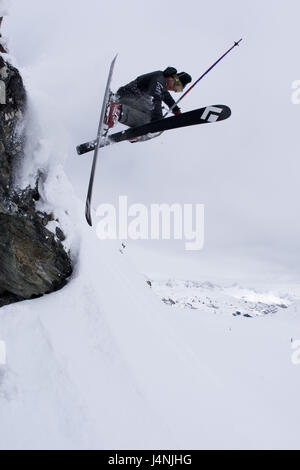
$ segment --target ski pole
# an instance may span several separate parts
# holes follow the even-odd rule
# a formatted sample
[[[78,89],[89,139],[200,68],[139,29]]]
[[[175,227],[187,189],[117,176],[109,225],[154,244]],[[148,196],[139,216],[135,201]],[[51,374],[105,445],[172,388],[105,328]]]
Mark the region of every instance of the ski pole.
[[[239,44],[242,40],[242,38],[237,42],[235,42],[233,46],[220,57],[213,65],[196,80],[195,83],[190,86],[190,87],[167,112],[164,116],[165,117],[173,110],[175,106],[177,106],[180,101],[199,83],[199,81],[213,69],[228,53],[237,46],[239,46]]]

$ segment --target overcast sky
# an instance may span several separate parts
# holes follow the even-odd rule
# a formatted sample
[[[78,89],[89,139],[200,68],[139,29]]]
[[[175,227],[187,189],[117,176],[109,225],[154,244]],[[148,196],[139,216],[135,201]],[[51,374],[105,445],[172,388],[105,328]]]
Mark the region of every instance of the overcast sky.
[[[116,89],[140,74],[172,66],[188,72],[196,79],[238,39],[243,38],[242,44],[223,60],[182,102],[182,111],[213,104],[226,104],[232,108],[232,117],[226,122],[168,132],[148,143],[133,145],[125,142],[102,151],[96,179],[94,204],[116,201],[119,195],[128,195],[130,202],[148,203],[204,203],[206,208],[206,253],[214,254],[218,250],[235,253],[241,250],[254,256],[272,259],[295,268],[299,262],[300,209],[299,198],[299,132],[300,106],[291,104],[292,82],[300,79],[299,55],[300,35],[299,28],[300,4],[298,0],[274,1],[245,0],[186,1],[163,2],[156,0],[149,2],[134,1],[58,0],[13,0],[7,2],[9,15],[5,20],[3,30],[8,39],[10,50],[22,72],[34,108],[44,107],[41,124],[55,121],[65,135],[65,143],[61,142],[53,127],[48,135],[57,140],[57,146],[65,145],[67,157],[65,168],[78,196],[85,200],[92,155],[77,157],[74,146],[95,137],[110,60],[119,52],[112,86]]]

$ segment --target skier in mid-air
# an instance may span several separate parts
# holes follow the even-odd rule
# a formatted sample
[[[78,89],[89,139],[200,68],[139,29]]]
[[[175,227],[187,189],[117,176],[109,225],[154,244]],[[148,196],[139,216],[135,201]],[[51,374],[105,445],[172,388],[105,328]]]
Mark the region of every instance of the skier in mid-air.
[[[163,71],[157,71],[139,76],[134,80],[126,85],[120,88],[114,96],[112,100],[106,121],[107,127],[112,128],[118,121],[129,127],[134,127],[146,124],[163,118],[162,105],[162,101],[171,109],[174,115],[180,115],[180,107],[174,106],[175,102],[169,92],[172,91],[181,93],[185,86],[192,81],[191,76],[185,72],[178,73],[174,67],[169,67]]]
[[[94,181],[99,149],[111,144],[127,140],[134,142],[147,140],[157,136],[167,130],[185,127],[200,124],[222,121],[229,118],[231,114],[230,107],[223,105],[212,105],[181,114],[178,104],[213,67],[218,63],[243,40],[241,39],[227,51],[204,73],[198,79],[175,103],[169,91],[181,92],[187,84],[192,81],[191,76],[185,72],[178,73],[175,68],[169,67],[163,71],[157,71],[139,76],[133,81],[119,89],[115,96],[111,91],[110,86],[117,57],[116,55],[111,63],[106,84],[96,139],[76,146],[77,153],[81,155],[94,150],[94,155],[86,201],[85,214],[88,224],[92,227],[91,206]],[[108,135],[108,132],[118,121],[128,126],[128,129]],[[163,120],[162,102],[166,103],[175,116]]]

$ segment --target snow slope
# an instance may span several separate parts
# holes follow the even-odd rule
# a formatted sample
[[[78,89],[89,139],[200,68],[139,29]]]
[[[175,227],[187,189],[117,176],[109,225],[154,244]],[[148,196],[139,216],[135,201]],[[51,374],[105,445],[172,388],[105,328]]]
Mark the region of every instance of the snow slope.
[[[99,28],[99,2],[92,1],[83,9],[69,8],[68,2],[15,2],[10,22],[11,50],[17,50],[30,101],[28,153],[21,170],[20,182],[25,186],[34,180],[37,170],[42,168],[48,176],[41,186],[43,209],[55,211],[67,233],[66,246],[71,248],[76,267],[73,277],[63,290],[42,298],[0,308],[0,340],[6,343],[7,365],[0,365],[0,449],[124,449],[169,448],[180,449],[299,448],[299,403],[300,367],[292,359],[300,333],[299,287],[280,288],[280,278],[272,289],[267,281],[261,280],[259,292],[238,275],[229,285],[220,279],[229,264],[211,263],[206,268],[218,271],[218,279],[207,272],[193,282],[174,273],[176,279],[169,282],[151,276],[153,288],[149,287],[130,250],[120,253],[118,243],[100,242],[85,223],[83,205],[76,201],[64,174],[64,164],[69,148],[90,137],[99,114],[98,104],[112,50],[120,50],[118,86],[129,81],[138,73],[175,63],[195,74],[211,63],[215,50],[223,52],[222,44],[240,35],[241,11],[245,31],[252,41],[244,55],[223,63],[222,68],[185,105],[186,110],[199,103],[229,102],[235,111],[235,120],[230,128],[220,128],[217,139],[212,128],[200,137],[204,150],[210,149],[210,159],[199,159],[198,135],[192,133],[186,149],[180,136],[170,135],[153,150],[144,150],[151,158],[141,160],[138,150],[130,148],[103,160],[104,170],[97,181],[104,187],[101,197],[130,193],[133,200],[144,201],[207,201],[211,218],[209,240],[227,238],[233,244],[235,231],[242,243],[271,243],[271,254],[290,247],[292,260],[296,260],[297,232],[294,221],[297,181],[296,127],[295,109],[289,111],[290,83],[295,77],[290,71],[295,58],[285,54],[287,76],[282,76],[279,90],[277,49],[272,42],[295,44],[293,33],[298,31],[298,25],[279,34],[278,21],[269,21],[269,6],[262,15],[261,2],[249,2],[248,8],[225,5],[212,34],[210,18],[215,18],[216,5],[200,9],[203,17],[201,59],[196,66],[193,51],[187,56],[187,45],[194,39],[199,43],[198,15],[191,27],[190,12],[178,16],[178,27],[189,32],[174,48],[168,48],[168,60],[165,64],[165,36],[152,34],[153,21],[144,22],[144,11],[128,17],[126,4],[119,8],[116,34],[112,36],[109,49],[99,47],[106,39],[111,23]],[[283,128],[263,112],[256,120],[244,110],[260,97],[269,110],[279,106],[289,119]],[[69,165],[74,170],[78,193],[85,190],[89,168],[84,159],[74,162],[72,153]],[[139,31],[148,41],[141,41],[138,68],[135,54],[127,54]],[[124,41],[123,26],[125,17],[129,23],[129,39]],[[161,34],[165,34],[164,15],[160,15]],[[274,58],[271,63],[265,61],[273,46]],[[270,69],[278,79],[270,87]],[[163,192],[168,174],[168,193]],[[264,278],[259,267],[255,276]],[[270,142],[269,135],[281,137]],[[252,319],[242,315],[255,312]],[[175,305],[162,302],[171,298]],[[173,166],[175,149],[178,162]],[[232,166],[236,169],[233,185]],[[219,144],[212,150],[213,139]],[[274,167],[270,178],[270,161]],[[189,166],[185,156],[190,152]],[[183,265],[175,262],[180,272]]]
[[[206,309],[173,308],[164,304],[147,284],[145,277],[137,272],[129,255],[120,253],[116,242],[100,242],[79,216],[76,228],[81,236],[80,258],[73,279],[62,291],[42,298],[5,307],[0,310],[0,338],[6,342],[8,363],[0,368],[0,449],[61,449],[198,448],[299,448],[298,426],[300,415],[298,400],[300,368],[292,363],[292,339],[300,338],[299,301],[293,301],[289,307],[278,311],[276,315],[247,318],[223,314],[221,297],[217,316]],[[207,289],[214,296],[208,284]]]

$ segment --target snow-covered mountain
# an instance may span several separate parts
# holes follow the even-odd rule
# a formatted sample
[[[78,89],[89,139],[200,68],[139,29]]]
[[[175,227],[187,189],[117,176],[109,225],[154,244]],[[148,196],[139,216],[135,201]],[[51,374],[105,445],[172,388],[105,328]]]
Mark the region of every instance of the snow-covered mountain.
[[[286,309],[299,299],[300,290],[298,286],[294,286],[294,291],[293,295],[288,293],[277,294],[271,291],[252,289],[254,288],[243,288],[237,284],[221,286],[210,282],[185,281],[179,280],[169,279],[164,281],[160,280],[153,280],[149,281],[154,290],[160,297],[163,302],[172,306],[194,309],[202,311],[211,311],[216,314],[219,313],[245,317],[250,318],[257,316],[280,313],[280,309]]]
[[[296,75],[294,55],[297,46],[299,2],[274,2],[272,9],[259,1],[198,3],[195,13],[176,0],[172,7],[179,13],[171,29],[179,36],[171,42],[165,21],[170,12],[169,5],[154,1],[147,17],[136,0],[129,12],[127,3],[120,2],[113,15],[114,31],[111,35],[111,4],[90,0],[76,8],[70,0],[43,2],[13,0],[4,35],[20,66],[29,98],[30,139],[19,177],[24,188],[41,166],[47,176],[41,187],[40,210],[55,211],[66,235],[65,248],[70,250],[75,270],[64,289],[40,298],[0,308],[0,422],[0,449],[299,449],[300,325],[299,255],[298,214],[298,110],[290,104],[290,86]],[[205,133],[171,134],[144,147],[126,146],[106,150],[96,179],[95,202],[117,200],[120,194],[128,194],[130,200],[141,202],[204,202],[207,207],[206,251],[195,257],[197,270],[185,266],[172,246],[168,252],[175,262],[169,264],[167,276],[162,268],[164,245],[160,245],[155,257],[149,249],[144,258],[132,242],[122,251],[120,241],[100,241],[84,220],[84,203],[91,159],[75,157],[75,145],[94,137],[108,64],[116,51],[120,52],[114,88],[134,78],[137,74],[175,64],[197,75],[235,39],[239,38],[242,30],[248,36],[243,53],[228,61],[185,102],[185,109],[220,102],[229,103],[234,111],[231,121],[216,134],[210,127]],[[241,252],[253,260],[252,265],[237,255]],[[226,252],[226,260],[220,258],[216,250]],[[200,48],[196,64],[194,44]],[[286,45],[285,53],[278,58],[278,51]],[[288,275],[280,271],[281,264],[287,267]],[[47,228],[56,231],[54,220]],[[283,124],[278,117],[286,116]]]
[[[290,295],[261,294],[235,287],[222,287],[203,282],[154,282],[151,290],[147,278],[136,270],[130,252],[122,254],[116,242],[100,242],[84,222],[78,222],[76,227],[81,237],[80,252],[76,272],[67,287],[58,292],[42,298],[5,307],[0,310],[0,338],[7,343],[7,364],[0,367],[0,448],[9,448],[98,448],[102,449],[151,448],[293,448],[299,445],[297,428],[300,417],[298,403],[299,365],[292,361],[295,350],[292,345],[300,338],[299,301]],[[252,311],[253,303],[273,306],[272,315],[262,315],[251,318],[232,316],[237,311]],[[178,308],[162,303],[160,297],[173,298]],[[197,296],[196,308],[184,308],[193,304]]]

